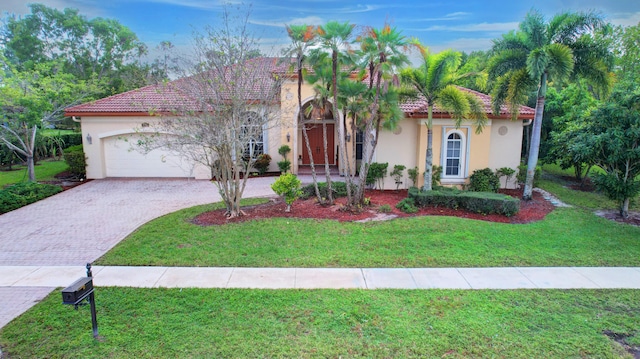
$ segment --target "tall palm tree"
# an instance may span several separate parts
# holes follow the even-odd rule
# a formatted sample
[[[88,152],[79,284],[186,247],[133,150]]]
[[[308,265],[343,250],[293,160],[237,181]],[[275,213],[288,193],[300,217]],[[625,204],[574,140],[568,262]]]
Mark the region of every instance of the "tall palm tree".
[[[363,130],[363,152],[362,161],[359,172],[360,178],[360,183],[365,183],[367,175],[379,137],[378,135],[383,125],[396,122],[404,116],[399,116],[398,98],[396,89],[399,85],[397,75],[399,69],[408,64],[409,60],[405,52],[409,41],[397,30],[386,24],[381,29],[371,28],[365,29],[364,34],[359,37],[360,49],[358,53],[361,60],[359,66],[363,69],[362,73],[368,75],[369,101],[369,110],[367,116],[361,116],[360,126]],[[364,187],[360,186],[355,197],[355,202],[361,204],[364,200]]]
[[[302,109],[302,97],[301,92],[303,80],[303,66],[306,54],[310,46],[314,45],[316,40],[317,35],[314,27],[310,25],[287,25],[286,28],[288,35],[292,42],[289,52],[296,59],[297,87],[298,115],[298,125],[303,124],[304,120],[304,115]],[[313,160],[312,150],[310,146],[306,126],[302,125],[302,132],[309,156],[311,167],[311,172],[316,196],[321,204],[323,200],[318,187],[318,183]]]
[[[461,53],[450,50],[446,50],[440,53],[432,55],[427,48],[414,39],[412,43],[419,49],[422,59],[421,65],[417,68],[407,68],[401,72],[402,81],[409,86],[408,94],[414,97],[423,96],[427,104],[428,116],[426,124],[427,130],[427,142],[424,183],[422,189],[426,191],[432,190],[433,142],[433,110],[435,105],[451,115],[458,127],[464,119],[475,119],[476,132],[480,132],[485,124],[486,120],[486,114],[482,104],[476,96],[460,89],[454,85],[455,81],[469,74],[459,75],[458,70],[461,63]]]
[[[605,24],[602,17],[593,13],[560,13],[547,22],[539,12],[532,10],[525,17],[517,31],[506,34],[500,39],[494,41],[493,54],[488,67],[489,77],[495,81],[493,93],[493,113],[499,113],[499,109],[503,102],[507,104],[513,117],[517,117],[520,104],[525,103],[529,94],[533,89],[537,89],[536,104],[523,199],[531,200],[535,170],[537,165],[546,92],[549,81],[559,83],[576,76],[585,77],[598,92],[607,93],[612,83],[610,72],[611,56],[609,51],[591,38],[591,33]]]
[[[318,26],[317,31],[320,45],[331,53],[332,75],[331,83],[332,99],[332,110],[337,129],[338,135],[339,152],[342,164],[346,164],[346,144],[344,128],[338,109],[338,87],[339,55],[343,47],[348,45],[355,25],[346,22],[342,23],[335,21],[331,21],[322,26]],[[351,188],[351,184],[349,178],[350,174],[346,174],[347,182],[347,203],[352,203]],[[330,177],[328,177],[327,190],[330,191]]]

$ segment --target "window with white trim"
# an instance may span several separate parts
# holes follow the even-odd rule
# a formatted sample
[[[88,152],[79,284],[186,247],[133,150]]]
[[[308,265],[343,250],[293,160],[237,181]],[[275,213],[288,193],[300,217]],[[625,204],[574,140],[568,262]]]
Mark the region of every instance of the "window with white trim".
[[[447,134],[444,148],[443,177],[456,178],[462,178],[464,174],[465,147],[463,134],[457,131],[453,131]]]
[[[242,127],[242,135],[243,141],[246,141],[246,145],[243,156],[246,160],[247,158],[256,159],[260,155],[264,153],[264,132],[262,126],[262,120],[261,122],[256,112],[247,112],[248,120]]]

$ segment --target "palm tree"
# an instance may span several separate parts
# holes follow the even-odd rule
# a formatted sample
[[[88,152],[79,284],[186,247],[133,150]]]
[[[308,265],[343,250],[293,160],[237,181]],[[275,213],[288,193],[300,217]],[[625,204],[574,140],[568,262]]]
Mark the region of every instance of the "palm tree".
[[[398,104],[398,94],[396,90],[398,86],[397,70],[410,63],[405,51],[408,43],[405,37],[397,30],[386,24],[382,29],[368,28],[359,39],[360,47],[359,55],[361,60],[360,66],[368,77],[369,101],[369,110],[367,116],[361,116],[360,126],[364,133],[362,163],[359,171],[360,183],[365,183],[369,166],[372,160],[382,126],[396,123],[404,116],[400,115]],[[355,197],[355,204],[361,204],[364,200],[364,186],[360,186]]]
[[[330,52],[331,56],[332,72],[331,86],[332,96],[332,110],[338,133],[339,152],[342,164],[346,164],[346,143],[343,124],[338,110],[338,71],[339,55],[342,47],[347,46],[355,25],[346,22],[342,23],[335,21],[331,21],[322,26],[317,26],[317,32],[321,46]],[[352,202],[350,187],[351,185],[349,178],[350,174],[346,174],[347,182],[347,204]],[[331,190],[330,185],[330,177],[328,177],[327,188],[328,193]]]
[[[488,65],[489,77],[495,81],[493,93],[493,113],[499,113],[499,109],[503,102],[507,104],[513,117],[517,117],[520,104],[525,103],[529,94],[533,89],[537,89],[536,104],[523,199],[530,200],[532,195],[533,181],[538,159],[542,122],[547,86],[550,81],[560,83],[572,77],[581,76],[588,80],[595,90],[604,93],[608,92],[612,83],[610,72],[610,52],[590,36],[594,30],[604,25],[602,18],[594,13],[562,13],[555,16],[547,23],[538,11],[530,11],[520,25],[518,31],[505,34],[501,39],[495,40],[493,50],[494,54]]]
[[[410,86],[409,93],[413,97],[422,96],[427,103],[428,116],[426,124],[427,130],[427,142],[424,184],[422,190],[427,191],[432,190],[433,142],[433,110],[435,105],[450,114],[455,121],[456,127],[460,125],[463,119],[475,119],[476,132],[480,132],[486,121],[486,114],[482,104],[476,96],[460,89],[454,85],[455,81],[470,74],[459,75],[457,72],[461,62],[461,53],[450,50],[446,50],[433,56],[427,48],[414,39],[413,44],[418,48],[422,57],[422,62],[419,68],[407,68],[401,72],[401,77],[404,83]]]
[[[302,97],[301,93],[303,78],[303,66],[305,59],[305,55],[309,47],[315,43],[317,35],[313,26],[309,25],[286,25],[288,35],[292,42],[289,52],[295,57],[296,61],[297,85],[298,115],[298,125],[303,124],[304,118],[302,107]],[[309,156],[314,187],[315,192],[319,202],[322,203],[323,199],[319,191],[317,178],[313,161],[312,151],[310,146],[306,126],[302,125],[302,132]]]

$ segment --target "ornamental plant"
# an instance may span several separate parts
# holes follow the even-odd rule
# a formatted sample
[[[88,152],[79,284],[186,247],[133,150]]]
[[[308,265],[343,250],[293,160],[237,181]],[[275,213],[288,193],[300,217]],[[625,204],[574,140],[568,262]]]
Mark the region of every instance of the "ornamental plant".
[[[301,182],[296,175],[289,173],[283,174],[271,185],[272,190],[277,194],[283,197],[287,206],[284,212],[291,212],[291,206],[295,200],[299,198],[302,194],[301,186]]]

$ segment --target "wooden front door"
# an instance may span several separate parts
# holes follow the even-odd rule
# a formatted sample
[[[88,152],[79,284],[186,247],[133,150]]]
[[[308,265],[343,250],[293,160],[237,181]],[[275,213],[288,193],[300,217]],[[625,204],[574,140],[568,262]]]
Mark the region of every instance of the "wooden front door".
[[[323,128],[322,124],[305,124],[310,146],[313,154],[313,161],[315,165],[321,164],[325,164],[323,140]],[[327,138],[327,148],[329,164],[335,164],[334,124],[326,124]],[[302,154],[303,162],[302,164],[306,165],[310,164],[310,160],[306,144],[307,142],[303,142]],[[304,141],[304,134],[302,137]]]

